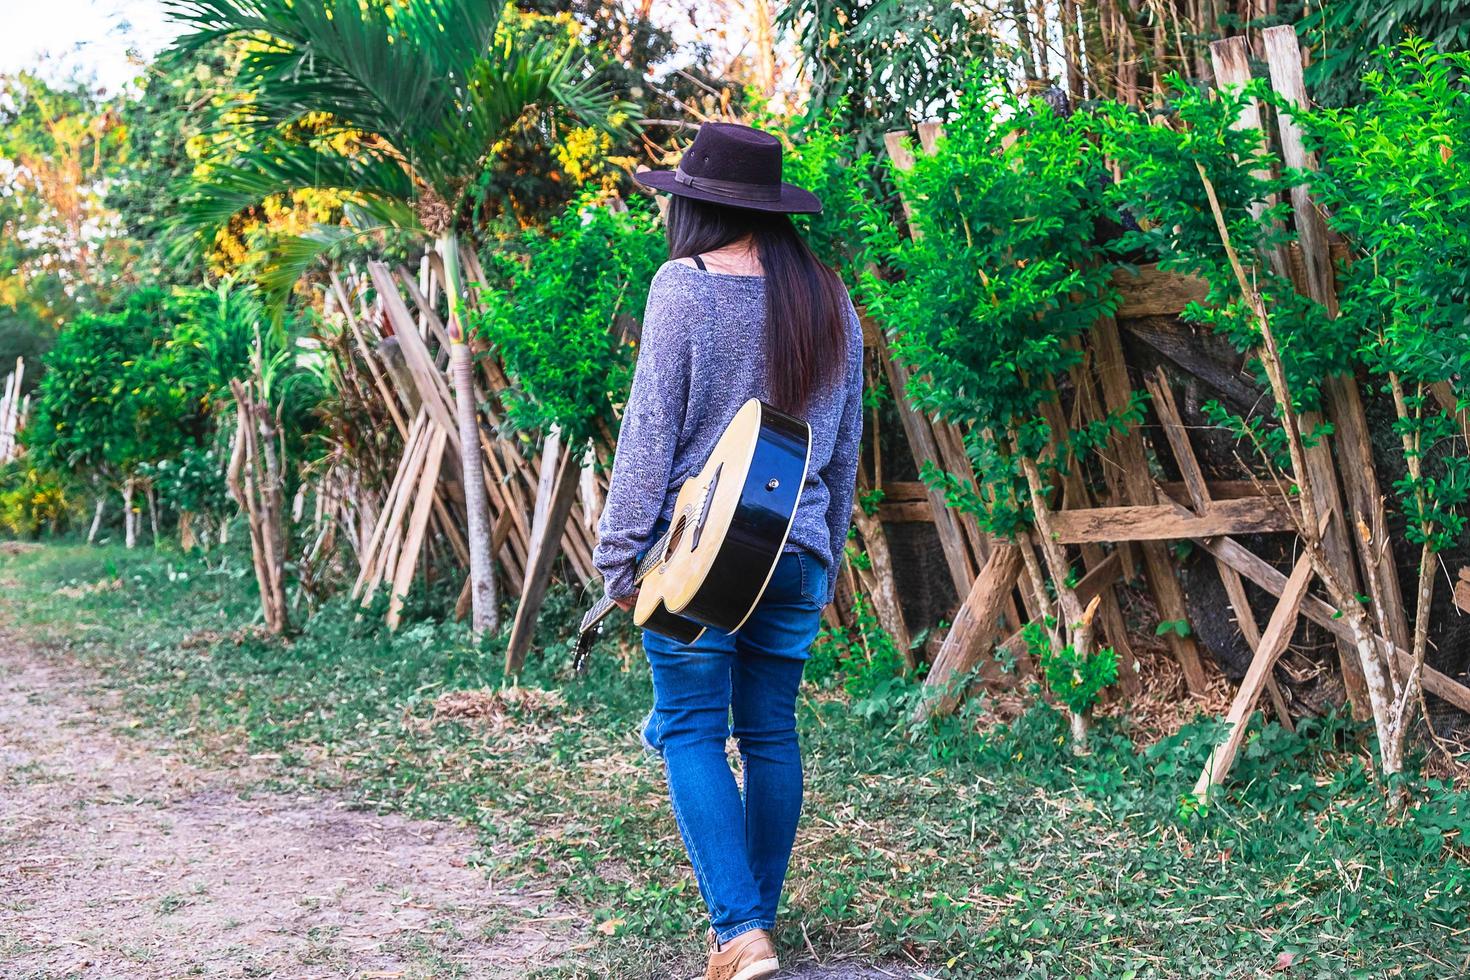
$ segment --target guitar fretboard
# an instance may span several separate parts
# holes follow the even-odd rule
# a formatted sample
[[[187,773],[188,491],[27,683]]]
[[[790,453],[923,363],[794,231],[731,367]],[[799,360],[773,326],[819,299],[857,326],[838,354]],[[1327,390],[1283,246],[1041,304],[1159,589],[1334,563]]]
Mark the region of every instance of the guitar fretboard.
[[[644,558],[635,571],[635,583],[639,583],[659,565],[663,558],[669,535],[667,531],[646,552]],[[616,607],[616,602],[609,596],[605,595],[593,605],[584,618],[578,631],[585,634],[594,627]]]

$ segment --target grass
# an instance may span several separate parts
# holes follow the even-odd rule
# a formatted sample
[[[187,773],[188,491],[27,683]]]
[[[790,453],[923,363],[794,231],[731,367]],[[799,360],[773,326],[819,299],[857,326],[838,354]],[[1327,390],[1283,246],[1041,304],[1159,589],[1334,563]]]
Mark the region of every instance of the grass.
[[[1470,973],[1470,797],[1446,784],[1420,782],[1411,811],[1387,820],[1359,743],[1364,733],[1338,718],[1303,723],[1295,735],[1273,725],[1253,729],[1226,794],[1201,810],[1185,801],[1217,726],[1206,719],[1141,749],[1117,723],[1101,723],[1088,758],[1069,755],[1064,720],[1041,704],[1012,724],[981,731],[970,714],[914,734],[899,724],[906,693],[889,685],[856,705],[833,676],[807,685],[800,704],[809,793],[777,942],[793,952],[907,964],[932,977],[1246,977],[1289,968],[1289,976],[1442,977]],[[574,596],[553,592],[522,694],[486,700],[487,717],[467,721],[436,716],[435,703],[449,691],[500,687],[500,639],[473,649],[462,629],[419,617],[391,636],[343,604],[328,604],[289,642],[249,629],[254,610],[249,563],[237,556],[192,557],[56,544],[0,556],[0,616],[32,637],[70,651],[128,693],[147,729],[200,752],[237,751],[274,759],[273,782],[347,793],[364,806],[463,823],[477,830],[485,847],[476,857],[501,879],[555,888],[556,913],[586,918],[586,944],[540,976],[640,978],[695,972],[703,910],[665,801],[661,771],[639,751],[633,731],[649,700],[646,669],[625,634],[602,642],[587,677],[566,677],[567,626],[579,613]]]

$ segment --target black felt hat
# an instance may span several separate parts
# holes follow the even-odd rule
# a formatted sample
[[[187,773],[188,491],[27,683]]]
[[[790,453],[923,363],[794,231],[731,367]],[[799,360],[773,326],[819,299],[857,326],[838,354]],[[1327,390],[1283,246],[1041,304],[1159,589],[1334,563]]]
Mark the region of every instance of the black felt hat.
[[[638,182],[656,191],[743,209],[788,213],[819,213],[822,209],[821,201],[811,192],[782,181],[782,149],[780,141],[769,133],[743,125],[711,122],[703,124],[675,170],[645,171],[633,175]]]

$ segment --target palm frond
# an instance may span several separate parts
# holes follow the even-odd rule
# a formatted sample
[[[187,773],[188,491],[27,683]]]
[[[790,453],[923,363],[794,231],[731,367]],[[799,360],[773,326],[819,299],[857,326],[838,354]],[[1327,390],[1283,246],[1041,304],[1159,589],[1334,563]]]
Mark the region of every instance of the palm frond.
[[[350,156],[310,143],[296,142],[278,138],[268,141],[226,165],[213,168],[204,180],[188,182],[178,209],[165,223],[165,233],[189,248],[207,248],[220,228],[242,211],[258,205],[272,196],[310,188],[330,189],[384,219],[413,223],[412,210],[405,202],[413,199],[414,189],[411,178],[397,161],[366,150]]]
[[[363,3],[359,0],[168,0],[172,16],[193,30],[175,42],[178,53],[192,53],[231,37],[252,40],[240,78],[253,97],[238,108],[237,117],[264,134],[317,113],[327,113],[341,130],[373,134],[382,144],[392,147],[412,173],[450,203],[479,171],[489,153],[517,121],[534,110],[560,110],[585,123],[611,129],[624,108],[572,46],[559,51],[551,44],[494,43],[500,7],[485,0],[406,0],[400,3]]]
[[[291,292],[299,280],[322,262],[336,260],[366,243],[403,229],[401,214],[394,220],[382,220],[382,213],[370,208],[348,207],[345,224],[337,225],[318,224],[305,234],[281,236],[271,242],[266,264],[257,276],[263,298],[275,321],[279,321]]]
[[[316,112],[329,112],[343,127],[373,133],[411,159],[459,116],[458,101],[475,66],[490,50],[502,7],[484,0],[405,0],[399,3],[363,3],[359,0],[169,0],[167,7],[174,18],[192,30],[176,42],[175,51],[187,55],[234,37],[252,41],[241,67],[240,83],[252,93],[252,101],[239,107],[242,119],[266,130]]]

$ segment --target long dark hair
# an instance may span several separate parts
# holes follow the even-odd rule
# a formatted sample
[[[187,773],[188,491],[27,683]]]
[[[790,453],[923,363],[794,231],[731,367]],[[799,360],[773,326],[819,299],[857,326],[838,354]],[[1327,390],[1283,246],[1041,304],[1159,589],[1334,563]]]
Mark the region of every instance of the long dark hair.
[[[846,361],[845,294],[838,275],[817,258],[786,214],[728,207],[675,195],[671,197],[665,219],[671,259],[693,257],[750,237],[765,276],[766,318],[764,338],[769,394],[776,407],[793,414],[803,415],[815,390],[839,377]]]

